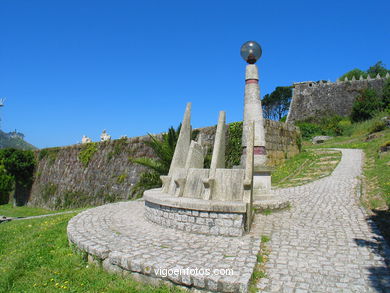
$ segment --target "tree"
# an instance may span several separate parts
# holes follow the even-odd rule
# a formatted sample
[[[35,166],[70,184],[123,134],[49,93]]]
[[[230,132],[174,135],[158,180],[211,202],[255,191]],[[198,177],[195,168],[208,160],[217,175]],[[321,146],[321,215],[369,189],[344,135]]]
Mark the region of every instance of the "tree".
[[[150,141],[144,142],[154,151],[156,158],[143,157],[141,158],[132,158],[131,160],[135,163],[139,164],[148,168],[149,170],[142,173],[141,172],[139,181],[133,186],[131,194],[136,197],[142,197],[144,191],[148,189],[160,187],[161,183],[160,176],[168,174],[170,166],[180,131],[182,125],[180,125],[176,130],[172,127],[169,128],[167,133],[162,134],[161,138],[149,134]]]
[[[354,76],[357,80],[361,77],[359,76],[363,76],[363,78],[367,78],[368,73],[357,68],[354,69],[346,73],[339,78],[339,80],[344,81],[346,76],[350,81]]]
[[[382,94],[382,98],[384,110],[386,110],[390,112],[390,79],[387,79],[387,80],[384,86]]]
[[[287,87],[282,86],[278,87],[269,95],[268,94],[264,96],[262,101],[263,113],[264,117],[270,119],[279,120],[283,118],[286,114],[288,112],[292,96],[292,87]]]
[[[382,100],[373,89],[365,89],[356,99],[353,105],[351,116],[352,121],[358,122],[370,119],[374,117],[376,113],[383,109],[383,104]]]
[[[10,149],[4,149],[0,151],[0,158],[4,166],[7,173],[13,177],[15,181],[15,190],[14,197],[16,206],[21,206],[26,204],[29,197],[30,190],[33,182],[33,174],[35,166],[35,160],[34,155],[32,151],[26,151],[9,148]]]
[[[360,76],[364,76],[362,77],[367,79],[368,73],[372,78],[377,76],[377,74],[380,74],[380,76],[385,77],[386,73],[390,73],[390,70],[389,70],[385,68],[385,64],[382,63],[382,61],[378,61],[376,64],[370,67],[365,71],[359,70],[361,69],[356,68],[342,75],[339,79],[343,82],[346,76],[350,81],[354,76],[356,80],[360,78]]]
[[[370,67],[369,68],[367,71],[368,75],[369,73],[371,77],[376,77],[378,73],[381,77],[386,77],[384,76],[388,73],[390,73],[390,70],[386,69],[385,66],[382,61],[378,61],[376,64]]]

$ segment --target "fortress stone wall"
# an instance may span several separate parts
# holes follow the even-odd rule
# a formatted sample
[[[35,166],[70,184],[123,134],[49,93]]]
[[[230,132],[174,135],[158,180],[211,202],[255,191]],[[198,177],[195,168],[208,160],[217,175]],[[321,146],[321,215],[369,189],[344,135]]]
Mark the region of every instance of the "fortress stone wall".
[[[351,113],[354,100],[360,94],[363,89],[371,88],[379,92],[381,91],[386,81],[387,75],[385,79],[380,77],[363,79],[362,77],[358,80],[353,79],[349,81],[349,80],[332,82],[314,82],[310,81],[306,82],[294,83],[293,97],[290,105],[290,109],[286,121],[292,123],[316,116],[331,115],[349,116]]]
[[[36,150],[37,166],[35,172],[35,179],[33,184],[29,201],[29,205],[53,209],[94,206],[116,201],[129,199],[132,187],[138,180],[140,174],[146,168],[132,162],[128,157],[153,157],[153,151],[145,143],[150,137],[142,136],[95,143],[91,144],[83,144],[64,147]],[[270,166],[281,162],[286,158],[296,154],[300,151],[298,146],[300,134],[298,128],[290,124],[275,121],[265,120],[266,141]],[[214,141],[216,126],[199,129],[206,144],[212,146]],[[96,149],[86,165],[80,158],[80,152],[87,153],[84,148]]]

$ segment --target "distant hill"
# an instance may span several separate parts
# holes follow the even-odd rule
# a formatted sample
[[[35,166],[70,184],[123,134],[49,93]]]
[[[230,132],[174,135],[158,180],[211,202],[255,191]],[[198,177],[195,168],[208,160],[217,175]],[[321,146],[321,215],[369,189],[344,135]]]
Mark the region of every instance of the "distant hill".
[[[32,150],[37,149],[36,147],[23,140],[24,135],[15,131],[15,132],[6,133],[0,130],[0,149],[3,148],[13,148],[25,150]]]

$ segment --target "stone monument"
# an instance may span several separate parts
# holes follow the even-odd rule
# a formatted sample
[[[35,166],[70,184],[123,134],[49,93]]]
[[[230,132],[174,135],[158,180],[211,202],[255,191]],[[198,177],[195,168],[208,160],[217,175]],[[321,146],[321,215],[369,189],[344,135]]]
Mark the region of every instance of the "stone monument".
[[[242,236],[245,231],[249,231],[254,214],[252,206],[253,200],[252,192],[253,164],[253,148],[255,127],[253,123],[248,123],[246,135],[248,150],[246,156],[245,168],[225,169],[225,145],[226,135],[225,112],[221,111],[219,116],[210,169],[203,168],[205,151],[200,136],[197,141],[191,141],[191,127],[190,123],[191,109],[191,103],[187,103],[178,140],[168,174],[160,177],[163,183],[162,188],[148,190],[144,192],[145,208],[145,217],[149,220],[158,224],[194,233],[229,236]]]

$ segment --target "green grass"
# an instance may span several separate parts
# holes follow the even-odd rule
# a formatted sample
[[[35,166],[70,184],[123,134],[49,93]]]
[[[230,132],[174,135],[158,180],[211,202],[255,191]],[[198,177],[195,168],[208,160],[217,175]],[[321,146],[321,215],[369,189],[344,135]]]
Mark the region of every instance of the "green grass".
[[[67,221],[76,214],[67,214],[45,218],[26,221],[14,221],[0,225],[0,292],[55,292],[59,291],[76,292],[181,292],[176,288],[159,287],[158,288],[138,283],[129,278],[107,273],[100,268],[85,262],[80,255],[74,253],[69,246],[66,234]]]
[[[341,158],[341,153],[337,151],[304,148],[302,152],[292,158],[285,161],[282,165],[278,166],[272,174],[272,185],[277,188],[290,187],[302,185],[324,177],[330,175],[337,165]]]
[[[257,262],[253,272],[252,273],[251,280],[249,286],[249,292],[253,293],[259,291],[256,286],[258,282],[259,282],[261,278],[267,278],[266,270],[265,267],[265,263],[267,262],[270,251],[266,243],[270,240],[269,236],[263,235],[262,236],[262,241],[260,245],[260,250],[258,254],[257,255]]]
[[[10,217],[25,217],[42,215],[49,214],[57,213],[61,212],[70,211],[69,209],[57,210],[51,210],[42,208],[30,207],[31,206],[14,207],[11,203],[3,205],[0,205],[0,215]],[[79,211],[84,210],[84,208],[81,208],[77,209],[72,209],[72,211]]]

